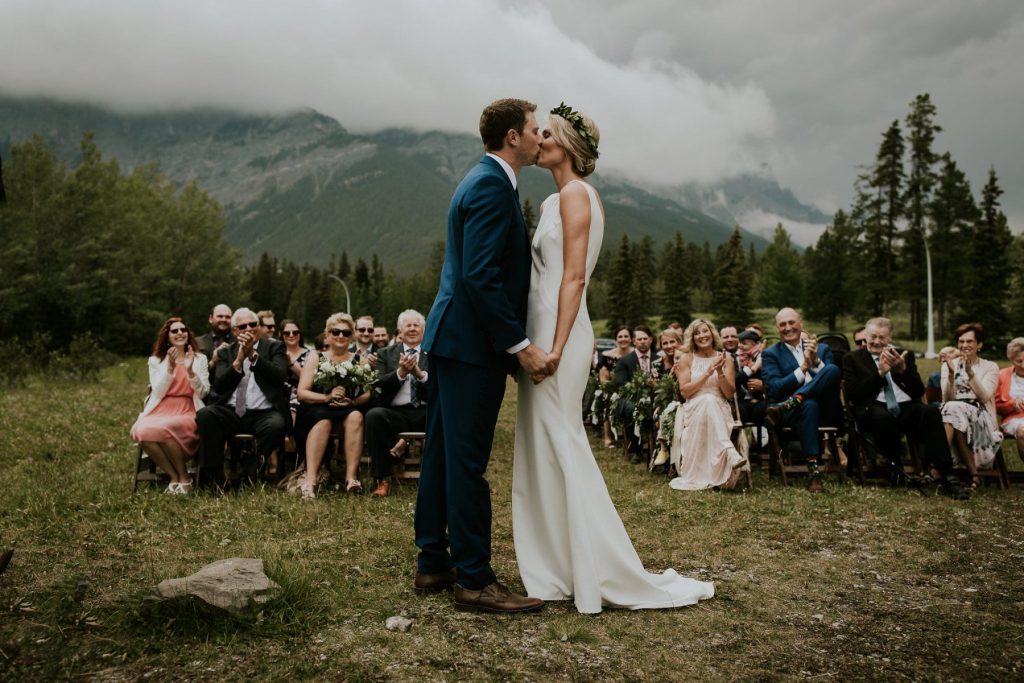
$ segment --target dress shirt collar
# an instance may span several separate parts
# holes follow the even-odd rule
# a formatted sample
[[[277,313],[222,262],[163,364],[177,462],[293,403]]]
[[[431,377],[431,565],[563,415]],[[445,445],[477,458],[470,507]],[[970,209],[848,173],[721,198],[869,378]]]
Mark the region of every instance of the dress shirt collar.
[[[403,343],[403,353],[407,353],[411,350],[415,351],[416,353],[420,353],[420,348],[419,346],[413,347],[411,347]]]
[[[503,159],[499,156],[487,151],[486,156],[490,157],[498,162],[507,175],[511,183],[514,190],[517,189],[517,177],[511,166]]]

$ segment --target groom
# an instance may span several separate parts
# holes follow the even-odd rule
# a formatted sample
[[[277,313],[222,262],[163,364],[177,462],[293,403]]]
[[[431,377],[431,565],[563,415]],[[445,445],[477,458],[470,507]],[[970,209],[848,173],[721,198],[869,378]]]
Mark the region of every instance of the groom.
[[[426,435],[415,517],[415,541],[420,550],[414,588],[419,594],[454,588],[454,604],[458,610],[503,613],[541,610],[544,601],[516,595],[498,582],[491,566],[491,509],[489,487],[484,476],[508,376],[520,366],[530,375],[547,376],[556,370],[547,353],[529,341],[524,330],[531,267],[528,236],[519,201],[517,178],[521,168],[535,163],[540,151],[539,127],[534,115],[536,104],[517,99],[501,99],[485,107],[480,119],[480,133],[487,154],[468,172],[455,191],[449,207],[445,258],[437,296],[429,314],[422,346],[431,356],[432,368],[427,380],[431,400],[427,406]]]

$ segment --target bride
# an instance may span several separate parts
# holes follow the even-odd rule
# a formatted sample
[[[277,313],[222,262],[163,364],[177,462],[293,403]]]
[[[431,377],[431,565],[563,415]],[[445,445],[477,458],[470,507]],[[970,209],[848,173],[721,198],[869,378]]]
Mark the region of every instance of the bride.
[[[594,337],[586,305],[585,291],[601,249],[605,214],[596,190],[581,179],[595,171],[599,131],[591,119],[563,104],[553,110],[543,133],[537,165],[550,171],[558,190],[541,205],[541,218],[532,243],[532,268],[527,321],[528,338],[543,347],[547,346],[559,369],[547,379],[519,380],[513,482],[513,532],[518,564],[528,595],[546,600],[572,599],[580,613],[599,613],[603,606],[633,609],[680,607],[714,596],[714,584],[679,576],[672,568],[659,575],[646,572],[614,507],[590,447],[582,420],[581,405],[591,360]]]

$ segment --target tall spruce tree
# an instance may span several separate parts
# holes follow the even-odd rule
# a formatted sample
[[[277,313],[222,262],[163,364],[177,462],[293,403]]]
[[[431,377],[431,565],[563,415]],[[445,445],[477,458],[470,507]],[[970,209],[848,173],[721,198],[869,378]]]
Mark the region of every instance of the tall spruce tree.
[[[966,271],[962,282],[964,295],[961,305],[961,323],[970,320],[982,322],[990,339],[1002,336],[1008,331],[1005,302],[1010,276],[1014,265],[1010,261],[1010,249],[1013,239],[1005,214],[1000,210],[999,198],[1003,193],[994,168],[990,168],[988,180],[982,191],[980,214],[966,243],[967,248]]]
[[[749,296],[751,275],[748,268],[740,230],[737,225],[728,241],[719,247],[716,254],[715,267],[711,290],[712,294],[713,311],[720,328],[724,324],[744,325],[751,318]]]
[[[694,278],[694,271],[688,262],[686,244],[680,231],[676,232],[672,240],[665,246],[659,270],[662,280],[662,292],[659,312],[666,322],[677,321],[684,325],[688,323],[691,314],[690,303],[690,291]]]
[[[632,326],[637,313],[633,310],[634,300],[633,286],[634,282],[632,251],[628,235],[624,233],[621,239],[610,277],[608,296],[609,307],[608,324],[612,331],[622,326]]]
[[[969,181],[948,152],[940,158],[940,169],[931,207],[932,224],[929,233],[929,242],[933,275],[933,297],[937,315],[936,328],[941,333],[952,332],[951,318],[952,306],[961,293],[961,280],[966,274],[963,268],[964,245],[979,214]]]
[[[793,246],[790,236],[780,222],[774,232],[773,240],[764,251],[759,261],[759,266],[756,270],[750,269],[754,274],[752,288],[756,305],[778,309],[786,306],[795,307],[802,298],[803,288],[803,266],[800,255]]]
[[[843,210],[838,210],[832,223],[822,234],[813,248],[808,248],[804,254],[804,264],[808,285],[805,290],[804,311],[807,316],[826,319],[830,329],[835,329],[840,316],[852,313],[856,310],[862,271],[856,237],[856,229]]]

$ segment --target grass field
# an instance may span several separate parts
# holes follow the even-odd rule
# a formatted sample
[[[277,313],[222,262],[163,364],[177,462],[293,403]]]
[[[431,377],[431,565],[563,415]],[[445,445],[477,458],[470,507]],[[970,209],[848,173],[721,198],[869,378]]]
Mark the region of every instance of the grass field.
[[[1024,675],[1024,491],[984,488],[968,503],[903,491],[828,482],[826,495],[811,497],[799,485],[787,488],[757,472],[752,492],[679,493],[609,450],[596,453],[608,486],[642,559],[651,571],[674,567],[684,574],[716,582],[718,595],[698,606],[672,611],[609,611],[597,616],[579,616],[570,604],[551,604],[540,616],[486,617],[454,612],[447,596],[418,597],[411,590],[415,553],[411,533],[415,489],[403,486],[391,498],[329,496],[310,503],[265,489],[224,496],[166,496],[155,490],[129,493],[134,450],[127,437],[145,385],[145,364],[140,358],[106,370],[99,384],[41,382],[0,395],[0,547],[16,547],[15,559],[0,579],[0,680],[388,680],[784,680],[798,678],[841,680],[1020,680]],[[232,620],[189,608],[139,617],[139,599],[160,579],[190,574],[209,562],[232,556],[260,556],[285,591],[261,612]],[[510,523],[511,431],[515,394],[511,390],[502,413],[490,474],[495,509],[494,556],[498,576],[518,586]],[[384,620],[401,613],[415,620],[409,633],[387,632]]]

